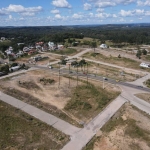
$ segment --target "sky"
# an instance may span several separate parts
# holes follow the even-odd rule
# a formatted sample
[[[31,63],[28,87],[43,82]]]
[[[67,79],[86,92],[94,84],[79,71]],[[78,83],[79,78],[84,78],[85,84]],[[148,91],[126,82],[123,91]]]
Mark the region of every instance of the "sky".
[[[52,26],[57,25],[55,26],[64,25],[80,25],[101,24],[109,24],[144,23],[150,23],[150,0],[3,0],[5,1],[0,0],[0,26]]]

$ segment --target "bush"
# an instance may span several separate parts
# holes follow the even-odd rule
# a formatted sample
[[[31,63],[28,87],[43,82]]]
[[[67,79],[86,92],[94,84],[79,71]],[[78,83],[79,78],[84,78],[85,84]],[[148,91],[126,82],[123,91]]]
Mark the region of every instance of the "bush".
[[[0,72],[4,72],[9,73],[9,66],[7,65],[5,65],[0,68]]]

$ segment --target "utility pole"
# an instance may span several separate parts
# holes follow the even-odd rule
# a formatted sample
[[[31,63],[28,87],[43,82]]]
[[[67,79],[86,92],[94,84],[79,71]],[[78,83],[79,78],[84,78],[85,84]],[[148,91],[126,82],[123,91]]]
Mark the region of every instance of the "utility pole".
[[[78,64],[77,66],[77,87],[78,85]]]
[[[69,65],[69,88],[70,86],[70,63]]]
[[[87,86],[88,84],[88,62],[87,64]]]
[[[60,61],[59,63],[59,87],[60,85]]]

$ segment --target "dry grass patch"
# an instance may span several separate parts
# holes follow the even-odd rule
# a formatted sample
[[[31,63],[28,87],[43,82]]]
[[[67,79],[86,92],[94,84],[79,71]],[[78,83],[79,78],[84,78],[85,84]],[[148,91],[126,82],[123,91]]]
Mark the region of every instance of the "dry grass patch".
[[[12,150],[13,149],[26,149],[30,150],[37,149],[47,149],[60,150],[69,140],[69,136],[65,135],[64,133],[60,132],[52,127],[40,121],[17,109],[13,107],[0,101],[0,148],[1,150],[8,149]]]
[[[93,118],[101,111],[114,99],[119,95],[119,92],[115,91],[109,91],[100,87],[89,83],[88,85],[84,83],[72,90],[71,98],[68,102],[64,109],[68,112],[75,116],[77,118],[85,122],[86,123]]]
[[[90,58],[94,60],[98,60],[104,62],[117,65],[124,67],[137,69],[138,67],[140,70],[139,64],[140,66],[140,62],[138,62],[134,60],[128,58],[122,57],[120,58],[116,57],[109,55],[111,56],[106,56],[102,54],[98,54],[92,53],[88,52],[90,53],[84,54],[84,57]]]
[[[146,101],[150,103],[150,93],[137,93],[139,94],[135,94],[135,96]]]
[[[142,150],[149,150],[150,148],[150,142],[149,144],[150,138],[150,118],[143,112],[134,107],[130,106],[129,104],[125,104],[112,118],[112,119],[105,124],[102,128],[101,131],[102,131],[102,135],[100,137],[96,137],[96,135],[91,142],[83,149],[86,150],[101,150],[99,149],[108,150],[108,149],[115,150],[122,150],[120,149],[127,150],[131,150],[135,149]]]

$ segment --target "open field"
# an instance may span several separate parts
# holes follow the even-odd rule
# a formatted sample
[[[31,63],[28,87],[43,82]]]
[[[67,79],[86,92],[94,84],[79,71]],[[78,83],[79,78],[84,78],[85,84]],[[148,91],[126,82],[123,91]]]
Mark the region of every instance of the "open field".
[[[144,74],[140,73],[142,74],[137,74],[133,72],[130,72],[127,70],[117,68],[104,65],[94,63],[90,62],[88,62],[88,67],[87,69],[87,65],[78,67],[78,72],[80,72],[87,73],[87,70],[89,75],[90,74],[92,74],[96,76],[98,76],[96,75],[102,76],[113,79],[123,81],[132,81],[136,80],[139,76],[144,76]],[[73,68],[75,67],[70,67],[70,70],[73,71],[77,72],[77,67]],[[69,68],[69,66],[68,66],[65,68],[64,69],[68,70]],[[58,68],[58,65],[57,66]]]
[[[92,53],[88,52],[90,53],[84,54],[85,59],[86,57],[91,59],[100,61],[113,64],[118,65],[124,67],[133,68],[135,69],[139,68],[140,70],[139,64],[140,66],[140,62],[138,62],[134,60],[124,57],[119,58],[117,57],[111,56],[113,55],[106,56],[100,53],[101,54],[96,54]]]
[[[25,149],[31,150],[36,149],[47,149],[60,150],[69,140],[69,136],[65,135],[65,134],[58,131],[52,127],[38,120],[19,110],[7,104],[6,104],[0,100],[0,148],[1,150],[8,149],[10,150]]]
[[[31,61],[31,57],[39,56],[44,57],[48,57],[44,59],[36,62],[36,64],[43,65],[44,65],[50,62],[58,60],[62,57],[61,56],[53,55],[49,53],[37,53],[39,54],[32,55],[28,55],[24,57],[21,57],[15,60],[17,61],[14,62],[23,63],[29,63],[27,62]]]
[[[116,91],[109,91],[105,89],[103,89],[99,86],[92,84],[88,83],[90,84],[88,86],[85,82],[85,84],[82,84],[76,87],[76,89],[72,91],[71,99],[70,100],[67,104],[64,109],[71,114],[81,120],[86,123],[92,119],[93,119],[94,116],[98,115],[98,113],[104,109],[111,101],[117,97],[120,93]]]
[[[69,56],[74,55],[77,53],[81,51],[79,50],[77,51],[76,49],[72,48],[65,48],[60,50],[50,51],[53,53],[64,55],[71,55]]]
[[[150,116],[145,114],[145,113],[132,106],[127,103],[112,117],[113,118],[109,121],[108,121],[96,135],[88,144],[83,150],[111,150],[149,150],[150,148],[150,142],[149,144],[150,138]]]
[[[150,103],[150,93],[137,93],[139,94],[135,94],[135,96],[146,101]]]
[[[97,83],[96,81],[92,81],[93,83],[88,86],[85,81],[79,81],[77,87],[77,83],[76,79],[69,79],[65,77],[60,76],[60,83],[59,78],[56,74],[52,74],[49,70],[33,70],[35,71],[30,71],[19,76],[10,77],[0,81],[1,86],[1,90],[5,93],[37,107],[46,111],[70,123],[79,126],[80,121],[88,122],[92,118],[96,116],[104,107],[119,95],[119,89],[118,89],[112,85],[108,84],[104,91],[102,88],[102,83]],[[72,112],[73,107],[77,107],[76,108]],[[70,87],[69,85],[70,82]],[[81,110],[82,107],[82,112]]]

